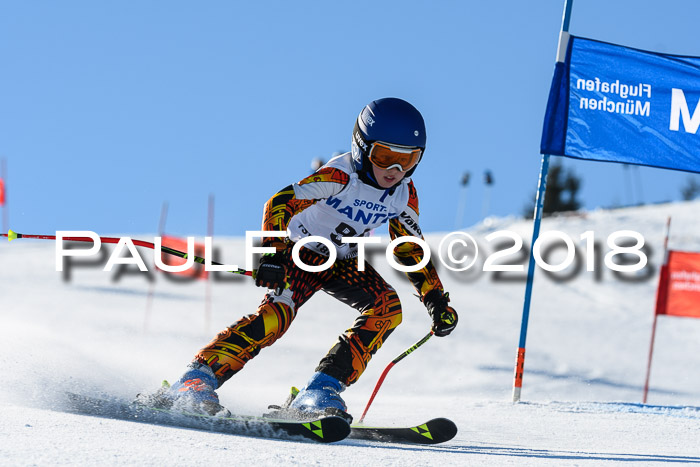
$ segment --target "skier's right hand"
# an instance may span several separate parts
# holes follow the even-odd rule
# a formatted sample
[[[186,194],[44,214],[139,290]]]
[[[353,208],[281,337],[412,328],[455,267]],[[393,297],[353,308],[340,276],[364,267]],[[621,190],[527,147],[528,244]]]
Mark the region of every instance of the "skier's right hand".
[[[261,256],[258,269],[254,273],[255,285],[261,287],[265,287],[270,289],[274,289],[276,294],[279,296],[286,287],[286,278],[287,272],[284,260],[283,255],[279,253],[274,253]]]

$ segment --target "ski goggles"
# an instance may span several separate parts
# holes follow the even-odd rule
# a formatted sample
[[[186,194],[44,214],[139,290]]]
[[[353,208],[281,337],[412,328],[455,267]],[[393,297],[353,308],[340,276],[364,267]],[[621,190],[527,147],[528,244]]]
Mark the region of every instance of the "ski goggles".
[[[404,172],[413,168],[420,160],[422,153],[422,149],[413,147],[405,147],[393,145],[381,142],[374,142],[370,147],[369,153],[368,157],[371,163],[381,169],[390,169],[395,167]]]

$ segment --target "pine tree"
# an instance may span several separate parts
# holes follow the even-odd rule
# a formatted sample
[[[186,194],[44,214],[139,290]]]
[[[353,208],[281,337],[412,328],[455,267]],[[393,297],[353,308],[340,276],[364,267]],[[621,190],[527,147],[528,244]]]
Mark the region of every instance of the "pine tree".
[[[578,193],[582,185],[582,179],[569,170],[565,169],[560,163],[556,163],[550,166],[547,177],[547,184],[543,208],[543,215],[548,215],[558,212],[575,211],[581,208],[581,203],[577,198]],[[534,208],[534,195],[533,200],[526,208],[525,213],[526,218],[532,216]]]
[[[686,185],[681,189],[681,193],[683,200],[689,201],[694,199],[700,196],[700,183],[698,183],[697,178],[692,177],[688,177]]]

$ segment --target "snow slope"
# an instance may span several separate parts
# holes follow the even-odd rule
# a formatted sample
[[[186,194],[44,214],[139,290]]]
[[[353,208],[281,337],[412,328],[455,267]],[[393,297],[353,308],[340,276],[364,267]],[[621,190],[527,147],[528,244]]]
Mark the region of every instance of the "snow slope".
[[[453,419],[461,430],[452,442],[430,447],[347,441],[331,445],[250,438],[77,415],[65,412],[64,391],[125,397],[157,388],[162,379],[176,379],[197,349],[208,342],[218,330],[255,309],[263,294],[245,276],[210,282],[210,307],[206,305],[207,284],[199,282],[176,283],[160,274],[129,273],[118,276],[96,264],[71,268],[69,281],[56,269],[54,241],[19,240],[0,243],[0,369],[4,389],[0,397],[0,465],[138,465],[235,463],[349,465],[603,465],[621,463],[700,463],[700,341],[700,320],[662,317],[659,321],[648,405],[641,404],[656,287],[667,215],[672,217],[670,248],[700,252],[699,201],[586,213],[544,220],[542,231],[563,231],[577,242],[577,258],[586,259],[581,234],[591,230],[602,246],[595,272],[566,270],[569,281],[554,280],[537,270],[530,319],[522,403],[510,403],[514,360],[519,336],[524,287],[519,274],[507,273],[508,282],[485,272],[452,273],[441,266],[440,275],[461,318],[457,330],[447,338],[434,338],[393,368],[367,416],[366,424],[406,424],[444,415]],[[351,325],[356,312],[320,293],[301,309],[289,333],[219,390],[222,402],[236,412],[259,414],[270,404],[283,401],[290,385],[302,386],[338,334]],[[371,261],[398,290],[404,305],[404,322],[378,353],[360,381],[344,394],[352,414],[359,417],[382,370],[395,357],[427,333],[430,320],[405,279],[388,267],[380,251]],[[635,230],[643,236],[649,249],[649,267],[622,280],[602,265],[606,237],[617,230]],[[475,269],[496,246],[484,238],[499,229],[515,232],[528,245],[533,222],[519,219],[492,219],[467,231],[483,248]],[[243,240],[215,238],[224,262],[244,264]],[[443,233],[426,235],[435,252]],[[152,265],[152,255],[142,251],[147,264]],[[132,235],[150,241],[153,235]],[[517,261],[517,254],[504,260]]]

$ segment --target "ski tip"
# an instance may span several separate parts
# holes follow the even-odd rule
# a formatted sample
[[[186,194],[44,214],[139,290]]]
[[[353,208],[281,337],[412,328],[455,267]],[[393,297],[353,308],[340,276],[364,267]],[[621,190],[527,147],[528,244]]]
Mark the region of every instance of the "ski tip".
[[[11,241],[17,238],[18,238],[18,234],[12,230],[10,229],[11,230],[8,230],[7,238],[8,236],[8,241]]]
[[[435,443],[448,441],[454,438],[458,434],[458,429],[456,425],[452,420],[445,418],[436,418],[426,423],[427,426],[431,426],[436,436]]]

